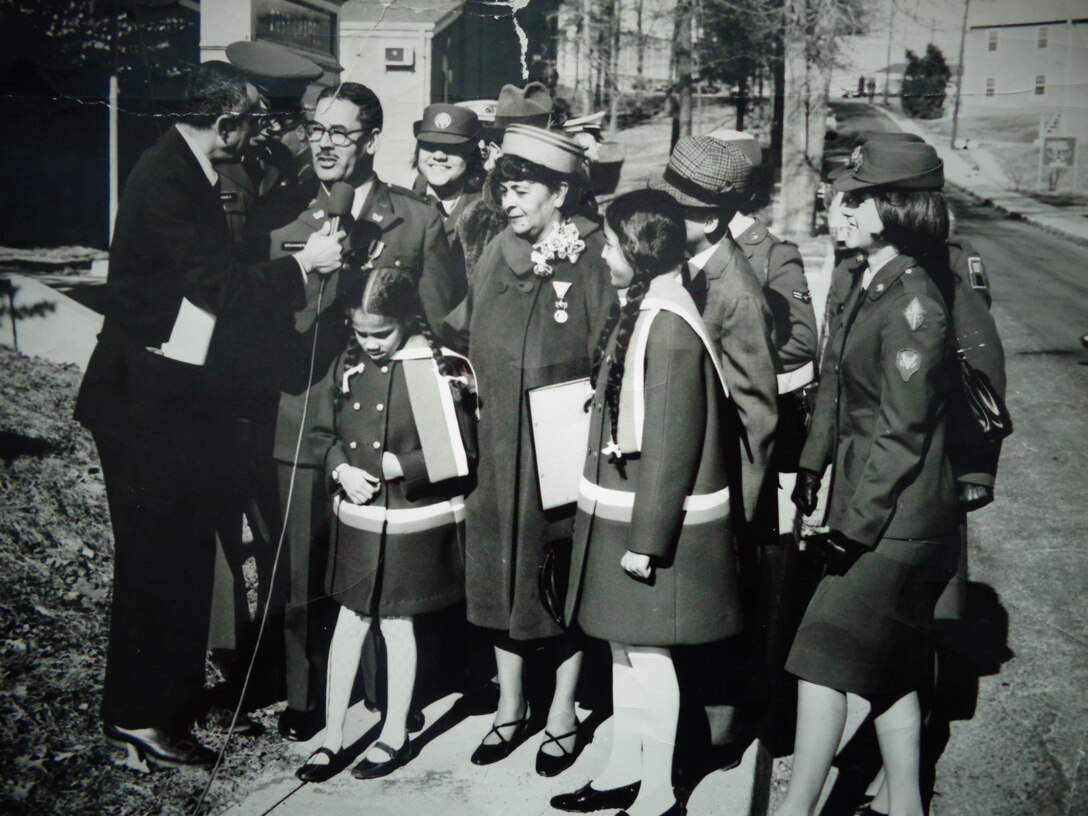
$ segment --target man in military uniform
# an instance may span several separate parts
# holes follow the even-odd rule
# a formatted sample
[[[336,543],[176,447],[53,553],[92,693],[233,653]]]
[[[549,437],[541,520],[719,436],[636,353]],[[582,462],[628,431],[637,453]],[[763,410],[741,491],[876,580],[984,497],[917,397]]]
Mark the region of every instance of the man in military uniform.
[[[313,234],[328,228],[329,188],[341,180],[355,187],[348,244],[356,265],[364,261],[376,265],[403,266],[416,272],[426,320],[437,327],[454,305],[454,293],[465,290],[465,282],[452,265],[441,215],[425,197],[381,181],[372,168],[383,125],[383,109],[376,95],[364,85],[348,82],[320,92],[313,119],[307,126],[316,174],[321,183],[316,197],[294,221],[270,233],[270,254],[274,259],[293,252]],[[274,456],[278,463],[282,505],[288,519],[286,535],[290,561],[290,588],[286,614],[287,708],[279,720],[280,732],[289,739],[306,740],[324,726],[324,679],[329,634],[335,611],[329,601],[323,601],[324,555],[328,551],[321,538],[327,534],[328,498],[322,485],[320,465],[306,443],[302,423],[308,395],[282,394],[276,425]],[[320,314],[328,314],[338,291],[347,289],[351,271],[347,268],[331,275],[324,291],[315,283],[306,287],[307,308],[295,314],[296,330],[306,332]],[[324,376],[335,354],[315,362],[316,377]],[[313,384],[312,389],[329,387],[326,380]],[[339,348],[343,348],[348,336],[344,327]]]

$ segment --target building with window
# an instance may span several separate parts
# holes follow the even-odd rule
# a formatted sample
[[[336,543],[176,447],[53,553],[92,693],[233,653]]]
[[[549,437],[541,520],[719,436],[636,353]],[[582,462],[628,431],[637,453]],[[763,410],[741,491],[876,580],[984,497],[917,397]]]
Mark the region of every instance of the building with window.
[[[996,0],[971,5],[965,49],[962,100],[963,107],[987,110],[1037,110],[1041,112],[1088,108],[1088,6],[1077,0],[1037,0],[1029,4],[1016,0]]]

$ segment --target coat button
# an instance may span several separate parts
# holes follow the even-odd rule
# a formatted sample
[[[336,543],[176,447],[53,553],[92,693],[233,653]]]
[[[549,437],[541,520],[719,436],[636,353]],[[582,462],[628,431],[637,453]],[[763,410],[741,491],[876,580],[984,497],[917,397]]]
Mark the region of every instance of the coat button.
[[[507,291],[508,287],[507,283],[500,280],[497,284],[497,289],[501,294]]]
[[[388,373],[389,368],[386,364],[386,366],[382,366],[380,370],[382,374],[383,373]]]
[[[357,447],[357,442],[352,440],[349,444],[349,448],[354,449],[358,448]]]
[[[535,284],[531,281],[521,281],[517,283],[517,288],[521,291],[527,293],[532,292]]]
[[[381,445],[382,444],[378,441],[374,441],[371,446],[375,449],[380,449]]]
[[[380,412],[384,410],[384,406],[381,402],[376,405],[376,409],[379,413]]]
[[[356,401],[353,405],[353,409],[356,410],[360,410],[361,406],[361,403],[357,402]]]
[[[401,261],[398,259],[394,261],[394,266],[398,267],[401,265]]]

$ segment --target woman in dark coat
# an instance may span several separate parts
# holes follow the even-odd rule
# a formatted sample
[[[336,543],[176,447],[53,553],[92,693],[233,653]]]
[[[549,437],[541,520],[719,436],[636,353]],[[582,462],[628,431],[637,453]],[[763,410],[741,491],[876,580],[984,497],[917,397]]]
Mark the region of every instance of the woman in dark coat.
[[[615,298],[600,252],[603,240],[598,224],[569,214],[576,209],[580,195],[577,172],[583,150],[565,135],[515,124],[506,130],[502,157],[488,178],[488,194],[501,203],[509,224],[484,250],[465,301],[447,319],[450,329],[465,344],[477,372],[481,398],[479,483],[467,500],[466,539],[466,598],[469,621],[494,632],[500,694],[495,725],[473,755],[473,762],[484,765],[506,757],[526,736],[527,710],[522,681],[523,657],[547,638],[556,664],[556,685],[537,768],[544,776],[560,772],[574,760],[577,730],[573,699],[581,661],[581,649],[544,610],[538,590],[538,569],[550,544],[570,538],[575,504],[543,510],[527,395],[531,389],[588,377],[595,340]]]
[[[334,506],[326,591],[341,605],[330,649],[326,705],[326,729],[320,746],[297,772],[303,781],[324,781],[342,768],[343,726],[366,635],[373,625],[384,634],[387,699],[381,735],[352,772],[358,778],[381,777],[408,761],[413,753],[406,726],[418,666],[413,616],[448,608],[463,599],[463,496],[475,457],[474,425],[475,404],[470,367],[465,359],[437,346],[422,311],[414,274],[398,266],[373,270],[349,315],[353,333],[348,349],[335,361],[327,387],[318,392],[311,438],[315,457],[324,462]]]
[[[666,192],[645,189],[619,196],[606,211],[606,258],[615,288],[626,292],[623,307],[615,306],[599,340],[594,365],[590,446],[580,490],[566,606],[566,618],[589,635],[611,642],[614,734],[608,764],[589,786],[552,801],[560,810],[630,806],[632,813],[668,816],[684,812],[670,784],[680,696],[670,650],[675,645],[709,643],[737,634],[741,627],[737,566],[732,544],[722,410],[728,392],[695,304],[678,278],[685,251],[684,209]]]
[[[853,169],[834,183],[843,193],[846,246],[866,256],[867,269],[860,271],[840,313],[833,315],[811,431],[801,458],[794,500],[805,514],[813,512],[823,469],[834,466],[829,502],[831,573],[822,580],[804,616],[785,667],[800,678],[794,765],[789,790],[777,816],[812,816],[845,724],[847,691],[869,699],[886,772],[892,816],[922,816],[918,773],[921,718],[917,691],[931,666],[927,636],[936,602],[958,564],[955,484],[946,451],[945,424],[949,323],[945,302],[928,272],[918,262],[942,247],[948,235],[948,210],[940,193],[944,167],[931,146],[911,143],[868,142],[859,148]]]

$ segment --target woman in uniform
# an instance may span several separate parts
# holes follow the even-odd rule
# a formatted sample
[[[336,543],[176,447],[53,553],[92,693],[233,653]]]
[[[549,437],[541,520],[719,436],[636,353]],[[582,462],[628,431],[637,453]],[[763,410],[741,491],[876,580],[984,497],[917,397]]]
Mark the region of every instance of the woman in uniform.
[[[921,721],[918,692],[930,668],[927,632],[937,600],[957,566],[955,484],[946,451],[945,424],[949,323],[945,302],[923,265],[947,240],[950,216],[941,193],[944,167],[932,147],[919,143],[872,141],[857,149],[850,172],[835,179],[834,188],[844,194],[845,245],[866,258],[840,311],[833,316],[811,430],[802,457],[793,499],[804,514],[813,512],[824,467],[834,465],[829,501],[830,569],[810,601],[785,667],[800,678],[794,762],[789,791],[776,816],[812,816],[845,725],[847,692],[869,700],[888,782],[891,816],[922,816],[918,776]]]
[[[606,211],[606,257],[614,286],[625,293],[601,334],[594,360],[589,449],[579,495],[565,617],[590,636],[609,641],[612,654],[613,734],[607,767],[582,789],[552,799],[554,808],[578,812],[623,806],[629,816],[679,816],[685,808],[676,798],[671,781],[680,699],[671,646],[714,642],[738,634],[741,624],[737,566],[730,528],[724,436],[730,429],[721,420],[727,392],[713,347],[694,302],[679,279],[687,241],[684,212],[679,203],[665,191],[643,190],[620,195]]]
[[[556,667],[555,686],[536,769],[543,775],[557,774],[573,762],[578,746],[574,699],[582,654],[577,640],[563,631],[542,606],[537,576],[549,546],[570,540],[575,504],[543,510],[527,394],[531,389],[588,377],[595,340],[615,298],[600,251],[604,241],[598,223],[574,215],[582,195],[579,168],[584,150],[568,137],[532,126],[512,125],[505,132],[502,156],[488,178],[487,193],[502,209],[508,224],[482,253],[464,302],[446,319],[455,343],[466,347],[477,372],[481,397],[479,486],[466,499],[466,597],[468,620],[493,634],[500,693],[495,723],[471,758],[481,766],[506,758],[526,738],[529,719],[522,678],[523,662],[532,649],[547,652]]]

